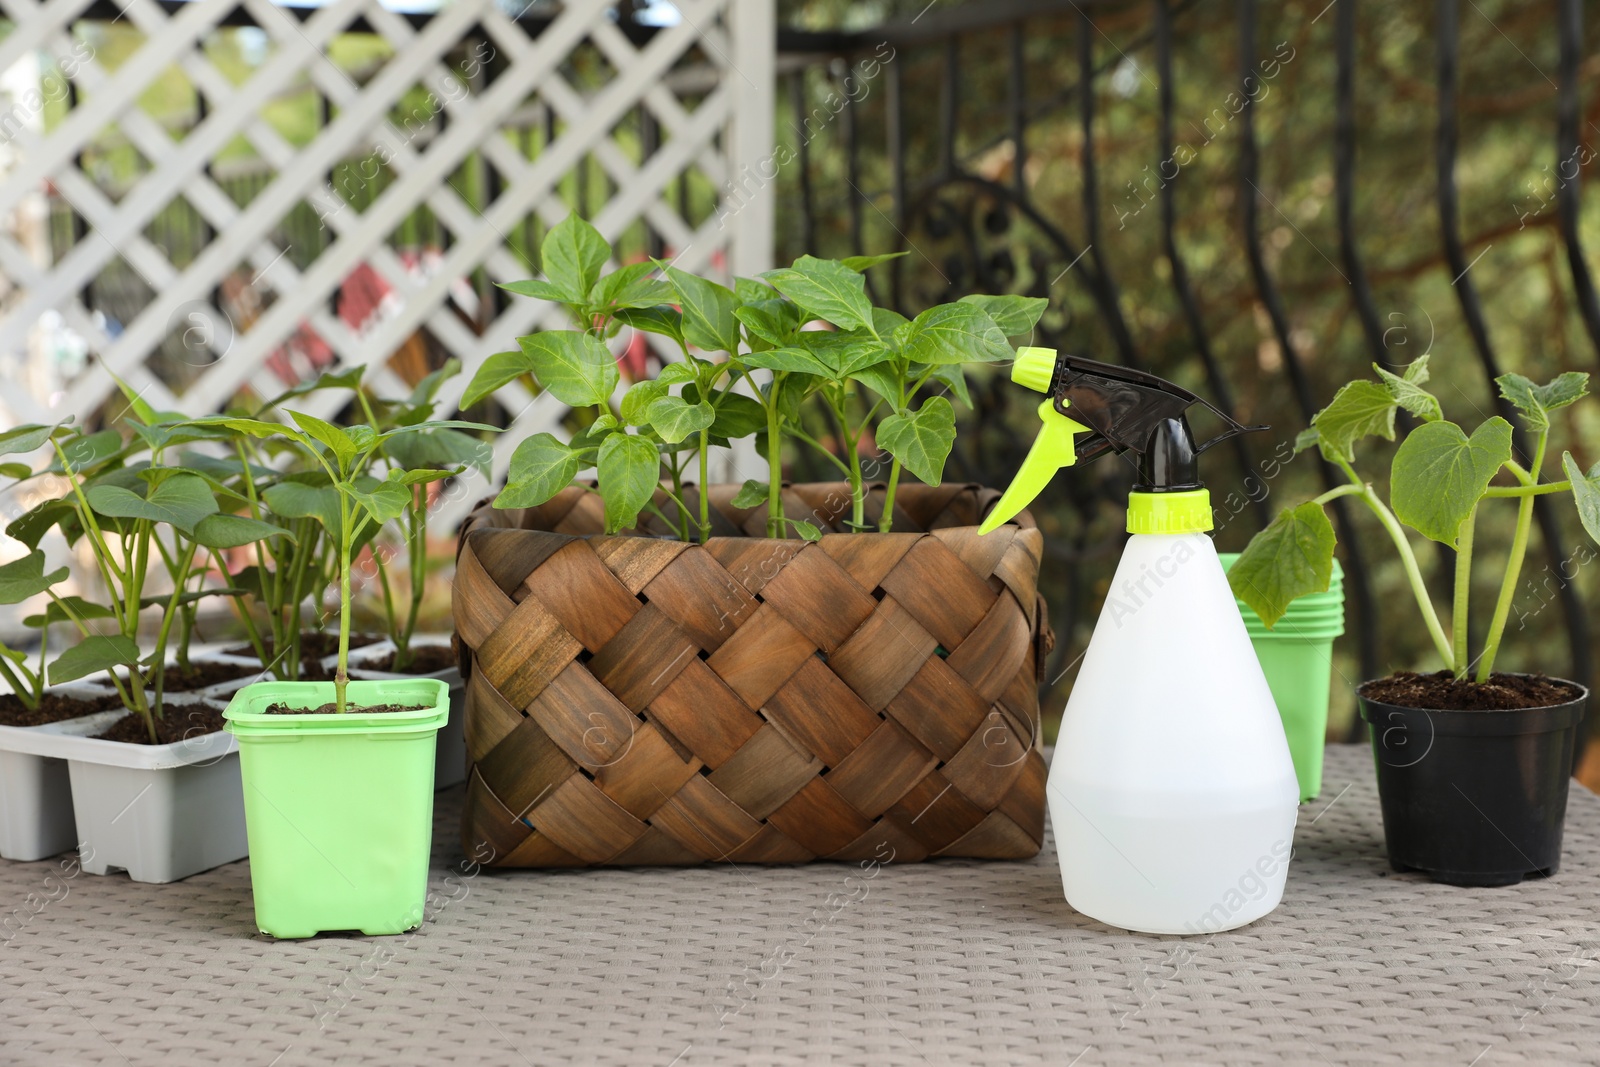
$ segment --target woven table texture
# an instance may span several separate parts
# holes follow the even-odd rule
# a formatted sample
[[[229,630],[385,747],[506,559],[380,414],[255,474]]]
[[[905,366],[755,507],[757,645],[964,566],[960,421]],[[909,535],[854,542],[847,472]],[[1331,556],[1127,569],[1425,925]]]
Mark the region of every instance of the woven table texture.
[[[1044,774],[1037,688],[1050,634],[1036,583],[1043,538],[1027,516],[984,537],[975,526],[998,492],[976,486],[904,487],[897,500],[898,533],[827,533],[817,542],[751,536],[765,524],[765,509],[735,508],[736,485],[709,490],[710,512],[727,531],[702,545],[650,536],[605,536],[599,497],[572,487],[538,508],[476,510],[461,533],[452,601],[466,698],[467,804],[461,829],[464,852],[505,867],[688,865],[711,861],[757,864],[946,857],[1017,859],[1035,856],[1044,837]],[[842,482],[789,486],[792,510],[831,530],[848,515],[850,488]]]
[[[999,1064],[1477,1064],[1600,1063],[1600,798],[1574,786],[1562,870],[1553,878],[1500,889],[1455,889],[1387,870],[1369,750],[1342,746],[1329,750],[1324,796],[1303,806],[1283,906],[1254,925],[1206,939],[1129,935],[1080,916],[1063,903],[1054,845],[1017,864],[954,859],[880,868],[873,877],[844,865],[452,872],[463,788],[438,794],[433,919],[413,935],[274,943],[254,931],[245,861],[168,886],[136,885],[120,875],[60,877],[63,860],[0,865],[0,1063],[10,1067],[374,1064],[384,1067],[597,1065],[828,1064],[934,1067]]]

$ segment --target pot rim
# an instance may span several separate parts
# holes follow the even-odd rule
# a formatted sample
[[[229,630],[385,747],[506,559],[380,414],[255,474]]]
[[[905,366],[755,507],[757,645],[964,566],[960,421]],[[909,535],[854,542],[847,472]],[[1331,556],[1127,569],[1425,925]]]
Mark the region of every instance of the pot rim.
[[[1589,687],[1569,679],[1548,675],[1534,675],[1524,672],[1497,672],[1519,677],[1541,677],[1575,687],[1579,691],[1575,697],[1562,703],[1526,708],[1500,709],[1445,709],[1415,708],[1379,700],[1367,696],[1362,692],[1366,686],[1381,679],[1370,679],[1354,687],[1360,716],[1367,723],[1376,725],[1373,712],[1391,718],[1394,714],[1424,716],[1439,732],[1450,734],[1514,734],[1551,732],[1567,729],[1582,722],[1590,695]]]
[[[423,677],[350,680],[347,695],[353,707],[344,714],[332,713],[293,715],[276,715],[250,709],[282,701],[327,703],[335,698],[334,681],[260,682],[243,687],[234,694],[224,712],[227,732],[242,738],[291,735],[420,731],[436,730],[448,718],[450,707],[449,685],[442,680]],[[427,706],[411,711],[364,715],[362,705],[424,701]]]

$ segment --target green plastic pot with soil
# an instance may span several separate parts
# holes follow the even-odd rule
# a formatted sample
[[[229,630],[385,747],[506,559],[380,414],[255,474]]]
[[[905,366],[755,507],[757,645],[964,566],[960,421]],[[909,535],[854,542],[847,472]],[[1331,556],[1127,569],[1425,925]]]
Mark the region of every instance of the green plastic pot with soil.
[[[1329,589],[1336,538],[1323,506],[1336,499],[1353,496],[1375,516],[1397,552],[1424,625],[1444,668],[1433,672],[1401,670],[1357,687],[1360,715],[1369,725],[1391,866],[1459,885],[1505,885],[1557,872],[1573,750],[1588,704],[1588,688],[1576,681],[1496,671],[1529,541],[1535,497],[1550,494],[1570,498],[1586,532],[1600,542],[1600,463],[1586,471],[1569,450],[1561,456],[1563,479],[1547,481],[1544,470],[1550,438],[1564,410],[1587,395],[1587,374],[1569,371],[1543,386],[1514,373],[1496,379],[1501,395],[1522,423],[1522,440],[1506,418],[1489,417],[1469,433],[1446,418],[1438,399],[1427,390],[1428,360],[1424,357],[1397,374],[1376,367],[1378,378],[1344,385],[1296,442],[1299,450],[1316,447],[1348,482],[1290,510],[1255,537],[1228,574],[1235,593],[1272,629],[1296,598]],[[1515,527],[1506,555],[1493,572],[1500,586],[1481,647],[1470,643],[1471,597],[1479,509],[1515,506]],[[1400,409],[1416,420],[1392,457],[1387,502],[1355,468],[1357,443],[1374,436],[1393,441]],[[1407,528],[1453,552],[1452,596],[1447,612],[1437,611]]]

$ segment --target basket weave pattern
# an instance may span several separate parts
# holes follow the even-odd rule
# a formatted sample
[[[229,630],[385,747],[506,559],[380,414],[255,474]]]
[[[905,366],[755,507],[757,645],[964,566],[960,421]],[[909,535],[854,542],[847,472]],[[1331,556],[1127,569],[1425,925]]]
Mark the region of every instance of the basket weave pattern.
[[[1050,638],[1035,585],[1043,541],[1029,519],[980,538],[974,526],[996,493],[973,486],[901,487],[895,528],[928,531],[884,534],[826,533],[819,543],[759,537],[766,511],[732,508],[735,485],[711,488],[716,534],[703,546],[651,536],[602,536],[601,502],[591,493],[571,488],[538,509],[477,509],[461,533],[453,601],[462,672],[467,679],[466,733],[470,770],[462,829],[464,849],[506,867],[805,862],[816,858],[907,862],[934,856],[1027,858],[1042,846],[1045,777],[1036,677]],[[787,513],[831,527],[848,487],[821,483],[785,488]]]

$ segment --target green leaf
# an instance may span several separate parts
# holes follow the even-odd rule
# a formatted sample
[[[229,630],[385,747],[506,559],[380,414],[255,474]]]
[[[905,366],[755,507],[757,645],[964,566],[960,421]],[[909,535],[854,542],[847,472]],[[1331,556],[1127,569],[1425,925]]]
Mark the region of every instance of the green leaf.
[[[15,427],[0,433],[0,455],[34,452],[45,444],[57,427],[34,424]]]
[[[45,591],[69,576],[69,568],[62,567],[47,575],[44,570],[46,560],[43,551],[34,550],[28,555],[0,567],[0,605],[13,605]]]
[[[802,538],[808,541],[820,541],[822,536],[821,530],[814,524],[808,521],[785,519],[799,533]]]
[[[114,617],[112,610],[107,606],[92,602],[78,596],[70,596],[50,601],[44,613],[31,615],[24,619],[24,625],[38,630],[47,624],[52,624],[71,620],[75,615],[78,620],[88,620]],[[67,607],[70,607],[73,614],[68,614]]]
[[[767,503],[769,499],[770,487],[769,483],[748,478],[730,501],[732,507],[744,509],[751,509],[759,507]]]
[[[550,230],[541,245],[541,263],[546,276],[565,296],[565,303],[582,304],[593,288],[611,252],[610,246],[589,222],[572,213]]]
[[[353,487],[347,490],[353,502],[366,513],[369,518],[380,526],[403,515],[413,500],[411,493],[403,486],[397,482],[387,480],[365,488]],[[357,521],[354,526],[361,525]]]
[[[741,359],[745,366],[813,375],[829,378],[834,377],[835,369],[827,364],[821,357],[805,349],[797,347],[787,347],[745,354]]]
[[[691,344],[709,351],[737,352],[739,345],[738,319],[734,315],[739,302],[733,292],[716,283],[668,266],[665,271],[682,307],[682,321],[684,337]]]
[[[844,266],[853,271],[862,272],[876,265],[908,255],[908,250],[890,253],[847,257],[840,261]]]
[[[355,426],[349,431],[306,413],[290,410],[288,414],[305,435],[327,447],[334,456],[340,469],[347,471],[363,450],[354,433]],[[367,426],[368,445],[374,432]]]
[[[890,361],[860,369],[851,374],[853,379],[863,384],[892,405],[898,405],[900,398],[900,391],[903,383]]]
[[[936,306],[922,313],[896,331],[895,338],[902,354],[914,363],[937,364],[976,362],[995,362],[1014,358],[1014,353],[1007,343],[1005,335],[983,310],[970,303],[958,302]]]
[[[311,393],[333,389],[358,390],[366,370],[365,365],[357,365],[338,372],[326,372],[310,382],[302,382],[271,399],[256,412],[257,418],[289,400]]]
[[[495,498],[494,506],[498,508],[516,508],[537,506],[546,502],[570,484],[580,468],[579,458],[573,449],[546,431],[529,437],[519,444],[511,458],[506,488]]]
[[[629,309],[619,309],[614,316],[614,320],[642,331],[668,337],[681,347],[686,343],[682,313],[666,304],[652,307]]]
[[[648,409],[653,402],[667,395],[669,383],[657,380],[644,380],[633,384],[624,394],[620,407],[622,420],[626,425],[641,426],[648,424],[650,420]]]
[[[1349,382],[1339,390],[1328,406],[1314,416],[1312,423],[1319,433],[1318,444],[1324,456],[1331,461],[1354,461],[1354,443],[1370,434],[1393,440],[1397,402],[1386,386],[1367,380]]]
[[[43,502],[12,521],[6,528],[6,534],[30,549],[35,549],[48,531],[59,524],[70,541],[75,540],[78,531],[77,514],[72,501],[67,497]]]
[[[973,304],[985,312],[1007,338],[1031,333],[1048,305],[1048,299],[1013,295],[997,295],[973,294],[960,298],[960,302]]]
[[[393,461],[406,470],[439,469],[466,467],[476,468],[488,478],[491,470],[493,450],[489,444],[460,431],[447,429],[407,434],[395,437],[385,442],[384,451]]]
[[[115,430],[105,430],[88,435],[75,436],[60,444],[61,453],[66,457],[68,468],[73,474],[83,474],[120,455],[125,447],[120,434]],[[48,469],[55,473],[64,473],[60,455],[56,456]]]
[[[118,666],[133,666],[139,663],[139,648],[131,638],[119,635],[113,636],[97,635],[85,637],[76,645],[66,651],[49,665],[48,676],[50,685],[60,685],[102,670],[110,670]]]
[[[591,306],[603,310],[622,308],[647,308],[670,301],[673,296],[673,288],[667,283],[649,276],[658,269],[654,262],[643,262],[626,266],[602,278],[596,283],[588,301]]]
[[[1327,591],[1330,586],[1336,537],[1334,530],[1321,505],[1309,501],[1295,508],[1282,510],[1272,523],[1253,538],[1227,574],[1233,594],[1252,608],[1267,627],[1272,628],[1285,613],[1292,601],[1307,594]]]
[[[31,468],[27,463],[0,463],[0,477],[9,478],[15,480],[24,480],[31,477],[33,473]]]
[[[766,425],[766,415],[763,406],[752,398],[737,393],[725,392],[717,400],[715,406],[715,417],[709,429],[713,436],[731,440],[745,437],[758,431]]]
[[[1563,452],[1563,468],[1572,487],[1573,498],[1581,523],[1593,540],[1600,544],[1600,463],[1596,464],[1586,476],[1569,452]]]
[[[1297,434],[1293,446],[1293,455],[1298,455],[1311,448],[1320,446],[1320,431],[1315,427],[1309,427]]]
[[[920,480],[929,485],[938,485],[955,436],[954,408],[944,397],[933,397],[926,401],[920,410],[911,416],[893,415],[886,417],[878,427],[876,440]]]
[[[1500,394],[1521,412],[1529,428],[1536,432],[1546,430],[1550,424],[1548,413],[1572,403],[1586,395],[1588,375],[1582,372],[1565,372],[1549,383],[1540,386],[1520,374],[1510,373],[1495,378]]]
[[[217,550],[230,549],[276,537],[283,537],[294,543],[294,537],[283,527],[246,516],[226,514],[214,514],[206,517],[195,526],[193,538],[197,543],[207,548]]]
[[[119,486],[97,485],[84,490],[90,506],[96,514],[120,518],[139,519],[166,523],[192,536],[197,523],[219,510],[214,497],[205,480],[196,475],[184,473],[167,478],[143,496]]]
[[[313,484],[302,481],[288,480],[266,488],[261,497],[274,514],[287,519],[316,518],[334,539],[340,538],[341,522],[340,496],[337,489],[329,483]]]
[[[971,400],[964,374],[964,368],[959,364],[947,364],[933,368],[929,380],[940,382],[966,406],[971,408]],[[920,376],[924,368],[912,367],[913,378]]]
[[[1415,416],[1427,422],[1438,421],[1444,417],[1437,397],[1420,387],[1429,380],[1428,355],[1424,354],[1404,368],[1403,375],[1396,375],[1374,362],[1373,367],[1397,404]]]
[[[778,291],[814,317],[823,319],[844,330],[855,330],[872,326],[872,305],[865,291],[865,280],[859,272],[838,261],[820,259],[804,254],[790,267],[767,272],[763,276]]]
[[[649,422],[665,442],[674,443],[684,440],[691,434],[707,428],[712,424],[715,414],[710,405],[705,403],[690,403],[680,397],[665,396],[650,403],[648,410]]]
[[[691,355],[686,360],[667,363],[661,369],[656,380],[666,385],[698,382],[703,371],[718,365]]]
[[[1481,424],[1469,439],[1456,424],[1442,421],[1423,424],[1409,433],[1395,455],[1391,472],[1391,504],[1396,518],[1433,540],[1455,547],[1462,525],[1479,502],[1493,477],[1512,456],[1512,426],[1498,415]]]
[[[639,512],[650,501],[659,485],[661,459],[655,445],[644,437],[615,433],[602,444],[597,463],[599,486],[605,505],[605,533],[612,534],[634,526]]]
[[[572,407],[596,406],[607,402],[620,377],[615,359],[602,342],[590,334],[576,331],[547,331],[519,339],[520,352],[491,355],[479,369],[463,396],[462,407],[470,407],[509,382],[525,374],[533,374],[541,387]]]
[[[427,374],[415,385],[407,401],[409,408],[431,410],[436,402],[437,394],[443,383],[459,374],[462,368],[461,360],[450,356],[442,367]]]
[[[747,305],[775,299],[778,294],[769,286],[760,280],[742,277],[735,277],[734,292],[741,305]]]
[[[735,309],[735,316],[746,328],[750,335],[776,347],[782,347],[787,344],[794,327],[787,319],[783,309],[794,307],[781,299],[772,299],[743,305]]]
[[[539,279],[529,279],[505,283],[498,283],[498,287],[515,294],[558,303],[577,303],[574,297],[563,288],[551,282]]]

